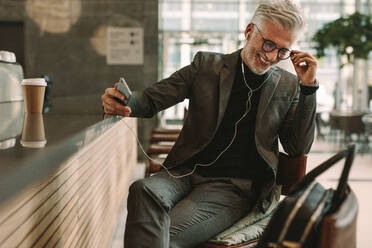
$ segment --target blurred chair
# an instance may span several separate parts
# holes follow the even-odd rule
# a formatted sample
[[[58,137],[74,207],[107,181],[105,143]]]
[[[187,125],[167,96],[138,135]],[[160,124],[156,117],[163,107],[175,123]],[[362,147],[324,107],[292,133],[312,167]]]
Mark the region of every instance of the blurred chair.
[[[369,146],[370,140],[371,135],[372,137],[372,112],[371,114],[367,114],[362,117],[362,122],[364,123],[365,129],[366,140]]]
[[[365,130],[366,134],[371,135],[372,135],[372,112],[371,114],[367,114],[362,117],[362,122],[363,122],[365,126]]]
[[[350,142],[352,137],[350,136],[355,133],[358,137],[358,141],[360,141],[360,136],[365,134],[364,133],[364,123],[362,122],[362,118],[365,113],[361,112],[351,112],[335,111],[331,111],[329,121],[331,129],[335,130],[339,130],[343,133],[344,137],[344,142],[346,143]]]
[[[327,112],[317,112],[316,115],[315,119],[317,136],[318,139],[325,139],[325,138],[329,133],[328,134],[329,128],[329,113]]]
[[[44,100],[43,109],[43,113],[47,113],[51,110],[52,104],[51,96],[52,80],[50,76],[48,75],[43,75],[40,77],[44,78],[47,84],[47,86],[45,90]]]
[[[164,161],[168,153],[169,153],[178,137],[180,129],[174,129],[156,128],[152,130],[150,140],[150,144],[147,153],[152,160],[148,159],[147,158],[146,165],[145,177],[147,177],[154,173],[158,172],[161,168],[161,165]]]
[[[158,127],[153,129],[151,133],[149,148],[148,147],[147,153],[152,160],[148,159],[146,160],[146,164],[145,177],[147,177],[154,173],[158,172],[161,168],[161,165],[164,161],[167,155],[171,150],[181,131],[181,127],[169,125],[170,126],[164,126]],[[184,116],[182,121],[184,121],[187,116],[187,108],[184,108]]]

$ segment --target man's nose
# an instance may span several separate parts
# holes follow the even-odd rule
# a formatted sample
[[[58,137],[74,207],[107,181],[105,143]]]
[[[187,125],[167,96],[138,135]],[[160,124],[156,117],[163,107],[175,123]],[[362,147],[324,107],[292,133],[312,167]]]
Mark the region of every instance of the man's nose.
[[[269,61],[271,62],[275,62],[277,60],[277,56],[278,52],[276,49],[270,52],[266,52],[266,56]]]

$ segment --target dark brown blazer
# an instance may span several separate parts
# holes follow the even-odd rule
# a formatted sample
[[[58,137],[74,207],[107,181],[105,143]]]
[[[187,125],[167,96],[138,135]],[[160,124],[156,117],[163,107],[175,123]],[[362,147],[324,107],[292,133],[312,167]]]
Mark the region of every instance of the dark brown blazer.
[[[132,110],[132,117],[151,117],[160,111],[179,103],[185,99],[189,99],[188,114],[179,137],[164,163],[168,168],[175,167],[203,149],[212,139],[223,118],[230,95],[235,76],[238,59],[241,49],[231,54],[222,54],[206,52],[198,52],[191,64],[178,70],[169,77],[153,85],[142,92],[134,92],[129,104]],[[314,138],[316,101],[316,95],[303,95],[300,91],[300,83],[296,75],[274,66],[269,71],[270,75],[263,87],[257,112],[255,138],[258,152],[272,169],[274,178],[275,178],[278,162],[278,138],[287,154],[295,156],[309,151]]]

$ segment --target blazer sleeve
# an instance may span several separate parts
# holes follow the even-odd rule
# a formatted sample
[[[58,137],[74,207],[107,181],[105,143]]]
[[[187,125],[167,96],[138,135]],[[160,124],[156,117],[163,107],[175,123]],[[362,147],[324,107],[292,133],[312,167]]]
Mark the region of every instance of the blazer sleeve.
[[[301,154],[309,152],[314,139],[315,126],[316,104],[316,93],[308,95],[303,94],[300,90],[300,87],[298,87],[296,96],[293,100],[290,107],[285,120],[279,132],[279,136],[283,149],[291,156],[297,156]]]
[[[182,68],[171,75],[171,76],[156,83],[142,92],[134,91],[128,105],[132,109],[131,117],[142,117],[149,118],[155,115],[155,114],[180,102],[187,98],[191,98],[191,88],[195,78],[202,63],[203,59],[202,53],[198,52],[195,56],[191,64]]]

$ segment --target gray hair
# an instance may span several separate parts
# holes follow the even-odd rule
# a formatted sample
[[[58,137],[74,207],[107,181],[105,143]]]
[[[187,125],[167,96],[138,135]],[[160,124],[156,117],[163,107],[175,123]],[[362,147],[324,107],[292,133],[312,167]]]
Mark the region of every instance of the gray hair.
[[[256,21],[269,20],[280,25],[284,28],[289,30],[298,31],[303,29],[305,25],[304,17],[303,16],[302,9],[291,0],[261,0],[259,4],[256,9],[252,18],[252,22]]]

